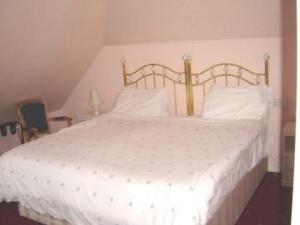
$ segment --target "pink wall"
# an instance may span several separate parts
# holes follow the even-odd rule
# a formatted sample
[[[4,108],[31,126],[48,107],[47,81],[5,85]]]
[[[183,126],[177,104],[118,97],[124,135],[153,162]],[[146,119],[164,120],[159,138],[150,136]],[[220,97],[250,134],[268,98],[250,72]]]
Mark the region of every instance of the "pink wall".
[[[123,85],[119,59],[125,55],[130,69],[148,62],[160,62],[182,71],[182,54],[189,53],[193,58],[193,70],[199,70],[215,62],[230,61],[247,65],[255,69],[262,69],[262,56],[267,51],[271,56],[271,72],[273,95],[280,103],[282,87],[287,105],[288,118],[292,118],[294,110],[295,72],[294,62],[295,56],[293,50],[295,37],[289,34],[295,30],[289,21],[293,20],[295,0],[277,0],[269,1],[253,0],[249,1],[229,0],[191,0],[187,1],[159,0],[146,1],[134,0],[129,1],[115,0],[108,1],[104,0],[79,1],[61,0],[47,0],[40,4],[35,0],[21,1],[12,0],[1,3],[0,40],[0,74],[1,101],[0,119],[12,117],[14,110],[13,105],[18,100],[30,97],[40,97],[46,100],[51,110],[58,109],[67,98],[63,110],[74,115],[87,113],[90,109],[87,105],[88,93],[89,88],[95,88],[103,95],[105,102],[101,109],[107,110],[112,108],[116,97]],[[274,129],[276,133],[276,143],[270,158],[270,169],[278,172],[281,107],[274,107]],[[281,73],[288,82],[281,84]],[[107,45],[96,55],[103,43]],[[86,72],[85,72],[93,59],[95,60]],[[69,97],[68,96],[74,86],[76,86]],[[138,43],[145,44],[130,45]],[[82,76],[81,81],[76,85]]]
[[[0,156],[5,152],[19,145],[20,143],[20,141],[18,135],[8,135],[5,137],[1,137],[0,135]]]
[[[1,13],[0,30],[0,121],[11,119],[15,117],[15,103],[26,98],[42,98],[47,101],[50,110],[60,109],[70,93],[87,69],[97,54],[103,43],[108,44],[118,44],[196,40],[233,39],[256,37],[280,37],[280,13],[281,2],[286,2],[292,0],[275,0],[269,1],[253,0],[249,1],[231,0],[163,0],[154,0],[148,1],[132,0],[128,1],[118,0],[45,0],[41,1],[33,0],[20,1],[16,0],[2,0],[0,9]]]
[[[78,0],[74,1],[68,0],[44,0],[42,1],[30,0],[21,1],[17,0],[1,0],[0,5],[0,108],[0,121],[10,120],[15,118],[15,103],[28,98],[41,98],[47,101],[50,110],[56,110],[61,108],[70,93],[87,69],[101,48],[105,34],[105,26],[106,0]]]
[[[286,0],[282,2],[282,16],[281,20],[282,24],[282,76],[283,76],[282,83],[282,89],[284,105],[283,116],[283,125],[287,120],[296,120],[296,81],[297,77],[296,52],[297,48],[296,37],[296,0]]]
[[[192,70],[198,71],[212,64],[227,61],[245,65],[256,70],[263,71],[263,56],[267,51],[271,56],[271,83],[274,98],[281,101],[281,42],[280,38],[262,38],[260,39],[241,39],[223,40],[174,42],[166,43],[129,45],[107,46],[102,49],[87,72],[70,95],[63,108],[65,112],[75,115],[89,113],[90,109],[87,104],[88,98],[88,90],[92,88],[98,90],[104,98],[104,103],[101,110],[108,110],[112,108],[117,95],[123,87],[123,81],[120,61],[121,57],[126,57],[128,64],[128,69],[132,70],[146,63],[152,62],[156,62],[164,64],[178,70],[183,70],[183,65],[182,56],[188,52],[192,57]],[[275,138],[275,145],[270,155],[270,170],[274,171],[278,171],[279,167],[279,147],[281,107],[273,107],[273,115]]]
[[[134,0],[127,1],[120,0],[110,0],[108,6],[108,12],[106,36],[105,44],[128,44],[162,42],[198,40],[228,39],[280,37],[280,12],[281,2],[292,0],[250,0],[246,1],[240,0],[155,0],[148,1]]]

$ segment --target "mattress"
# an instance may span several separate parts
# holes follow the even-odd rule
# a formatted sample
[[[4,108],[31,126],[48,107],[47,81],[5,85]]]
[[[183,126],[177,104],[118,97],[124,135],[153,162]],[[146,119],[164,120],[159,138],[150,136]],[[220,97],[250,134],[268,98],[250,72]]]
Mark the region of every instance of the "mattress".
[[[17,201],[23,206],[32,209],[41,214],[48,214],[59,219],[64,219],[71,224],[90,224],[121,225],[160,224],[185,225],[205,224],[210,220],[228,193],[232,191],[246,173],[250,170],[264,157],[262,127],[260,121],[209,121],[163,117],[148,118],[144,117],[133,117],[110,113],[42,138],[5,153],[0,159],[0,200]]]
[[[242,213],[245,207],[249,201],[261,180],[264,176],[267,169],[267,157],[259,162],[250,172],[246,174],[238,184],[226,197],[222,202],[221,205],[210,220],[207,225],[234,225],[237,221],[239,217]],[[55,218],[50,215],[46,214],[42,214],[35,211],[31,209],[25,207],[19,204],[19,214],[22,216],[46,225],[70,225],[67,221],[60,219]]]

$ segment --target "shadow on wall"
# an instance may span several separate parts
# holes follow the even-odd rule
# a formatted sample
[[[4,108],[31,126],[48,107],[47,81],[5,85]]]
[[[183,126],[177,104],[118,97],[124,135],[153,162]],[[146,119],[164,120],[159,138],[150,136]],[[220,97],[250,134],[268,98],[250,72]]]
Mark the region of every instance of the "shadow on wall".
[[[282,0],[281,15],[282,15],[281,20],[281,31],[282,37],[281,41],[282,59],[282,103],[283,107],[282,118],[282,125],[284,125],[287,121],[292,120],[294,121],[296,116],[295,114],[296,110],[296,78],[297,74],[296,67],[296,57],[297,53],[296,42],[296,0]]]

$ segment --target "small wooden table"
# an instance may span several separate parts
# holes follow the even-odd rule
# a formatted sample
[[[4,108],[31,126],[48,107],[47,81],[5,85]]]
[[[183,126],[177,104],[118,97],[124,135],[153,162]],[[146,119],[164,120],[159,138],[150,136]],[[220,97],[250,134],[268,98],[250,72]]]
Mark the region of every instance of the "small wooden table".
[[[73,121],[72,117],[66,116],[57,116],[59,117],[55,117],[49,118],[49,121],[58,121],[58,122],[62,121],[66,121],[69,127],[70,126],[72,125],[72,121]]]
[[[291,187],[293,186],[294,163],[295,145],[295,122],[293,121],[288,121],[283,128],[282,136],[283,134],[282,140],[281,161],[281,182],[282,186],[286,186]]]

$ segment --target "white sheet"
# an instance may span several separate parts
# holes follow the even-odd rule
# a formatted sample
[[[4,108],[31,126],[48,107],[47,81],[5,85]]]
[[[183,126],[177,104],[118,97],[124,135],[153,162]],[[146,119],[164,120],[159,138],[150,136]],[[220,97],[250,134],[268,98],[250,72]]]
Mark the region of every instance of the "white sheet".
[[[264,156],[260,123],[253,121],[221,121],[217,122],[193,120],[166,117],[148,118],[138,118],[113,114],[107,114],[93,120],[82,123],[19,147],[4,154],[0,159],[0,200],[13,201],[19,201],[23,206],[67,220],[70,224],[137,225],[200,225],[205,224],[217,209],[221,200],[226,196],[243,176],[248,171]]]

